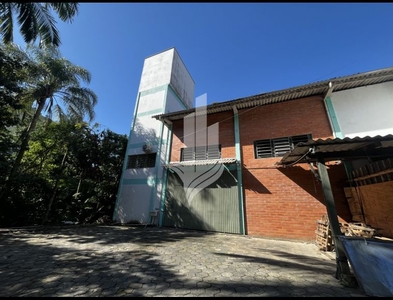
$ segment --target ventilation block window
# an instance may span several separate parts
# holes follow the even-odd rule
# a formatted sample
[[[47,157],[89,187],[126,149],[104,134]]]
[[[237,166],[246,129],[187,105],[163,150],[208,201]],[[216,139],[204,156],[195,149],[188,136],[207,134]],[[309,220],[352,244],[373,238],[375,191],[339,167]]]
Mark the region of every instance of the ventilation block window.
[[[255,158],[281,157],[285,155],[289,151],[293,150],[294,147],[300,142],[306,142],[310,139],[312,139],[312,134],[307,134],[305,135],[301,135],[271,139],[267,139],[255,141],[254,144]]]
[[[155,167],[156,159],[156,153],[152,153],[148,154],[128,155],[128,160],[127,169],[146,168],[151,168]]]
[[[209,145],[205,146],[192,147],[182,148],[181,151],[181,157],[180,161],[190,161],[201,160],[216,159],[220,159],[221,157],[221,145]]]

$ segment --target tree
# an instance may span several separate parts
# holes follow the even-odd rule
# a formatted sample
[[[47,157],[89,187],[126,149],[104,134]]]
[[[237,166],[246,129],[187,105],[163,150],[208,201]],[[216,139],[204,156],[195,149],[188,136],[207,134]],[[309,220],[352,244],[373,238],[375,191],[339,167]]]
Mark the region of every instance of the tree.
[[[113,132],[108,129],[103,131],[99,135],[99,147],[97,153],[99,154],[93,156],[94,160],[93,164],[99,168],[94,172],[88,172],[89,178],[86,191],[95,191],[89,195],[85,191],[85,201],[86,205],[85,212],[90,211],[90,214],[83,219],[81,217],[80,221],[89,222],[102,218],[110,220],[113,214],[118,188],[120,181],[123,162],[128,140],[126,135],[121,135]],[[86,210],[89,206],[91,210]],[[92,174],[95,176],[90,176]]]
[[[0,47],[0,132],[0,183],[4,181],[12,166],[11,162],[12,154],[15,150],[16,145],[15,136],[16,129],[21,123],[21,119],[19,117],[17,112],[22,110],[23,106],[20,100],[20,96],[23,90],[22,87],[24,82],[28,76],[27,72],[23,72],[27,69],[25,64],[26,60],[23,59],[24,53],[20,57],[17,52],[12,52],[16,55],[7,55],[6,50],[7,46],[4,45]]]
[[[46,46],[51,45],[58,47],[61,43],[59,33],[55,25],[56,21],[52,15],[52,10],[56,13],[60,20],[71,23],[73,21],[73,17],[78,14],[79,3],[39,3],[7,2],[0,2],[0,33],[2,34],[4,43],[8,43],[13,42],[14,19],[13,14],[17,15],[17,21],[20,28],[20,32],[26,43],[34,43],[39,36],[42,44]]]
[[[94,107],[97,102],[97,96],[93,91],[81,85],[81,82],[90,83],[91,79],[91,74],[84,68],[75,65],[61,56],[59,49],[53,46],[42,48],[30,43],[26,48],[26,53],[29,59],[29,65],[30,77],[24,88],[24,92],[22,96],[24,102],[34,106],[35,110],[27,126],[23,132],[20,139],[20,147],[13,166],[9,176],[11,180],[18,170],[24,154],[27,148],[31,132],[33,132],[40,117],[43,111],[47,112],[47,116],[50,120],[54,113],[60,118],[65,115],[64,109],[67,111],[66,116],[82,120],[86,115],[90,121],[94,119]],[[8,55],[12,56],[14,52],[18,52],[22,50],[16,45],[11,45],[6,48]]]
[[[43,201],[47,207],[46,212],[42,217],[42,224],[55,223],[67,220],[81,223],[88,223],[95,222],[99,219],[112,216],[116,199],[117,190],[119,185],[122,166],[127,144],[127,136],[114,133],[108,129],[100,132],[97,126],[90,127],[87,123],[75,123],[71,120],[64,120],[60,122],[53,122],[45,128],[42,123],[32,135],[29,144],[29,149],[23,159],[21,171],[43,179],[47,182],[46,186],[51,186],[51,193]]]
[[[47,125],[45,117],[41,117],[29,141],[29,149],[25,153],[19,170],[5,194],[4,201],[0,201],[0,226],[23,226],[37,224],[59,224],[64,221],[75,221],[81,224],[110,221],[114,210],[124,157],[127,146],[127,136],[114,133],[108,129],[101,131],[98,123],[92,127],[85,122],[80,123],[75,120],[64,118],[61,122],[54,121]]]

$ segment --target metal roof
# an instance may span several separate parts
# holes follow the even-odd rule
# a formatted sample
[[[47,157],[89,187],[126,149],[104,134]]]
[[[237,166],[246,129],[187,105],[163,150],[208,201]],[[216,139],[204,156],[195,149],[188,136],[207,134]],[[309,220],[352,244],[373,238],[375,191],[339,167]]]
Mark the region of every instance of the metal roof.
[[[393,134],[383,136],[378,136],[372,137],[368,136],[364,137],[344,138],[310,140],[306,142],[301,142],[296,145],[292,151],[286,153],[282,159],[276,164],[280,166],[290,166],[298,163],[313,162],[317,161],[317,154],[320,153],[323,155],[325,161],[338,160],[351,160],[365,158],[381,158],[393,157]]]
[[[205,110],[197,109],[194,108],[180,111],[152,116],[154,118],[162,120],[178,120],[191,113],[196,112],[197,115],[218,113],[232,110],[235,105],[237,109],[242,109],[271,104],[317,95],[325,95],[329,89],[329,83],[332,83],[332,85],[334,92],[381,83],[389,81],[393,81],[393,67],[386,68],[357,74],[353,75],[333,78],[328,80],[320,81],[309,84],[298,86],[291,88],[275,91],[237,99],[208,105]]]
[[[176,166],[187,166],[206,165],[211,165],[221,163],[227,164],[228,163],[233,163],[237,162],[236,158],[223,158],[221,159],[201,160],[187,161],[173,162],[163,165],[164,167],[168,168]]]

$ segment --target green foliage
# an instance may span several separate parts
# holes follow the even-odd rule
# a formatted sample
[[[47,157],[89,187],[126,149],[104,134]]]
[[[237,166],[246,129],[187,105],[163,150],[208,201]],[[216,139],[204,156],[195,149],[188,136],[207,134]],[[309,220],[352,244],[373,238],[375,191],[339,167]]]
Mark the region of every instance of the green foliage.
[[[17,145],[14,133],[22,121],[19,113],[23,107],[20,96],[23,91],[23,84],[28,76],[27,72],[24,71],[27,69],[27,64],[22,55],[16,51],[12,55],[8,55],[8,46],[3,45],[0,49],[0,112],[1,110],[0,119],[0,183],[4,181],[11,168],[12,158],[12,154],[17,150]]]
[[[75,65],[61,56],[60,52],[57,48],[53,47],[40,48],[32,44],[28,45],[25,50],[13,44],[0,45],[5,55],[11,58],[15,56],[20,57],[26,63],[21,68],[21,72],[28,75],[25,79],[21,94],[18,96],[25,105],[25,109],[24,113],[30,113],[34,104],[34,112],[28,115],[26,126],[20,134],[19,141],[20,139],[19,149],[9,175],[9,180],[6,181],[6,187],[19,170],[21,162],[28,145],[29,139],[44,111],[46,112],[46,116],[50,121],[53,112],[57,113],[58,119],[69,117],[81,121],[87,115],[90,122],[94,117],[94,108],[97,102],[97,95],[91,90],[83,86],[82,83],[90,83],[91,77],[90,73],[85,69]],[[63,108],[67,109],[67,113],[63,112]]]
[[[17,17],[17,22],[20,32],[26,43],[34,43],[39,36],[41,40],[40,43],[43,45],[48,46],[52,45],[57,47],[61,44],[59,32],[56,27],[56,22],[52,14],[55,13],[63,22],[72,22],[74,17],[78,12],[79,4],[70,2],[66,3],[39,3],[17,2],[0,2],[0,33],[3,38],[3,43],[9,43],[13,42],[14,19],[15,14]]]
[[[73,64],[61,56],[58,49],[52,47],[40,48],[30,44],[25,50],[14,44],[0,44],[0,219],[0,226],[20,226],[36,224],[58,224],[64,221],[72,221],[82,223],[93,223],[105,216],[112,217],[127,141],[127,137],[108,130],[100,131],[97,126],[92,126],[82,121],[85,115],[90,121],[94,116],[94,108],[98,97],[80,83],[90,83],[91,75],[87,70]],[[56,112],[58,118],[54,121],[51,116]]]
[[[41,220],[46,208],[44,200],[50,196],[51,188],[48,182],[44,178],[27,173],[23,174],[18,174],[18,176],[13,179],[12,184],[9,189],[7,189],[4,199],[0,203],[0,226],[25,226],[39,224]]]
[[[41,224],[48,211],[48,217],[45,224],[59,224],[63,221],[69,221],[81,223],[93,223],[105,216],[112,217],[127,143],[127,137],[108,130],[101,131],[90,127],[85,123],[77,123],[71,119],[60,122],[53,122],[46,126],[44,122],[39,125],[29,141],[29,149],[23,159],[20,170],[7,194],[6,201],[0,202],[0,225],[7,226]],[[49,206],[51,197],[54,202]]]

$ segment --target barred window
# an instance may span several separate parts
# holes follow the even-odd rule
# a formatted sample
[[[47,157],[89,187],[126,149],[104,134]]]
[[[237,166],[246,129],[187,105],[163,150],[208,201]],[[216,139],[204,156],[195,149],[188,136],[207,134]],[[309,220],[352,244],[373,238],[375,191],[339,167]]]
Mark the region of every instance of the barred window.
[[[151,168],[155,167],[156,159],[156,153],[148,153],[150,154],[146,154],[130,155],[128,156],[128,160],[127,169],[144,168]]]
[[[181,156],[180,161],[190,161],[199,160],[216,159],[220,159],[221,157],[221,145],[206,145],[208,146],[189,147],[185,148],[181,148]]]
[[[254,148],[255,158],[279,157],[283,156],[289,151],[293,150],[296,144],[300,142],[306,142],[310,139],[312,139],[312,134],[307,134],[305,135],[300,135],[280,138],[259,140],[254,142]]]

